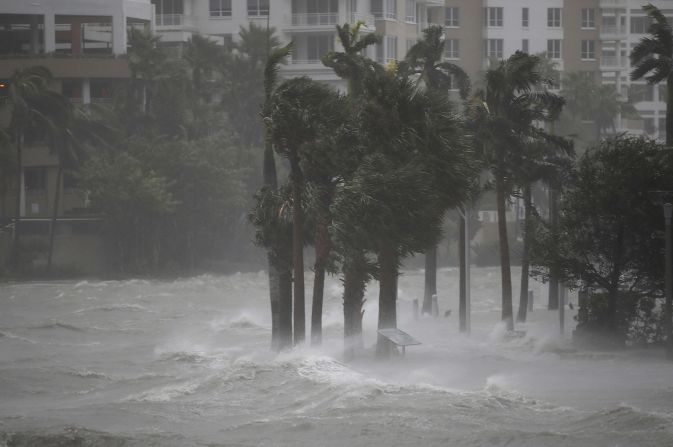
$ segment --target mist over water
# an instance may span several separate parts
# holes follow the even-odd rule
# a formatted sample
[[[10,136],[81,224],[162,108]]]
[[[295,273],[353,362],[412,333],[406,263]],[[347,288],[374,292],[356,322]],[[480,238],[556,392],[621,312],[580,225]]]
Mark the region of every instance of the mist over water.
[[[326,285],[323,348],[302,347],[277,355],[269,351],[270,323],[266,274],[262,273],[208,276],[168,281],[74,281],[11,284],[0,287],[0,446],[84,446],[405,446],[673,446],[673,368],[659,351],[603,352],[578,352],[571,347],[572,314],[566,315],[566,337],[560,338],[557,312],[546,312],[546,288],[533,282],[535,309],[526,325],[517,325],[527,336],[509,341],[500,323],[500,289],[498,268],[472,269],[473,329],[470,337],[458,333],[457,270],[445,269],[438,273],[440,315],[451,308],[450,317],[412,319],[412,299],[422,297],[423,271],[405,271],[400,280],[399,326],[424,344],[407,349],[407,355],[376,363],[371,350],[348,364],[342,358],[343,324],[340,281],[330,277]],[[377,286],[374,282],[367,292],[365,319],[365,345],[370,348],[376,339]]]

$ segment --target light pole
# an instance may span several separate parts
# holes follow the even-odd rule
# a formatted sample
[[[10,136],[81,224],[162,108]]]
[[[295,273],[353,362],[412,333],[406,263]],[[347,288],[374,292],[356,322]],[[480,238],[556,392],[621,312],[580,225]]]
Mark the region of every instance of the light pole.
[[[666,300],[664,312],[665,320],[665,329],[667,338],[666,349],[668,358],[673,360],[673,322],[672,318],[673,296],[673,287],[671,275],[672,271],[672,250],[671,219],[673,212],[673,204],[668,201],[663,204],[665,223],[665,278]]]
[[[664,327],[667,340],[666,343],[666,353],[668,358],[673,360],[673,295],[673,279],[671,275],[673,272],[673,254],[672,233],[673,199],[673,191],[651,191],[649,194],[653,202],[662,205],[665,219],[665,269],[664,273],[665,287]]]

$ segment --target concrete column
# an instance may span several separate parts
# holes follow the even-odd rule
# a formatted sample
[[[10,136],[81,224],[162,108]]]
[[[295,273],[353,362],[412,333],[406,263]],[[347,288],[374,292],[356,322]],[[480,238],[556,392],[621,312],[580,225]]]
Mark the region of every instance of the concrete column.
[[[19,217],[25,217],[26,215],[26,205],[25,182],[25,175],[23,167],[21,170],[21,188],[19,194],[20,206]]]
[[[38,15],[30,15],[30,27],[31,37],[30,44],[31,48],[30,53],[35,54],[40,53],[39,27],[38,29]]]
[[[126,18],[124,14],[120,12],[116,14],[112,17],[112,50],[113,54],[117,55],[126,54],[127,50],[127,39],[126,22]]]
[[[55,23],[55,14],[44,14],[44,41],[45,53],[51,53],[55,52],[56,48]]]
[[[91,102],[90,80],[89,78],[83,78],[82,81],[81,90],[81,94],[82,104],[90,104]]]

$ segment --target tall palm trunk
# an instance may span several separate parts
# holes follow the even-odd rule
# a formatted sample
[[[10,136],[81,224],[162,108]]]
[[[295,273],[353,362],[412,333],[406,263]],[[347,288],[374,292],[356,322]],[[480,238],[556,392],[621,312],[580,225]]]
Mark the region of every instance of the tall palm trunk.
[[[291,348],[293,340],[292,303],[292,264],[290,256],[282,256],[274,260],[274,269],[277,273],[278,279],[278,300],[277,304],[278,308],[278,326],[277,330],[278,340],[277,349],[280,350]],[[289,247],[280,249],[289,255]]]
[[[524,228],[523,243],[521,263],[521,278],[520,297],[517,318],[517,322],[525,322],[527,317],[529,277],[529,249],[531,234],[531,220],[532,208],[531,185],[526,183],[523,188],[524,212]]]
[[[509,245],[507,232],[505,188],[504,179],[501,173],[496,173],[497,208],[499,240],[500,246],[501,276],[502,306],[502,321],[506,322],[508,330],[514,330],[512,303],[512,293],[511,274],[509,250]]]
[[[459,222],[458,246],[459,266],[459,328],[460,332],[467,332],[467,279],[466,275],[467,271],[466,260],[466,240],[465,235],[467,214],[464,217],[460,217]]]
[[[279,273],[279,263],[275,260],[273,255],[274,247],[267,248],[267,259],[269,282],[269,292],[271,312],[272,329],[271,346],[272,350],[279,350],[281,347],[280,335],[281,331],[280,310],[280,293],[281,293]],[[277,190],[277,175],[272,145],[267,130],[266,134],[263,164],[263,175],[264,185],[271,191]]]
[[[437,282],[436,278],[437,274],[437,245],[434,245],[426,251],[425,258],[425,273],[424,296],[422,310],[422,314],[432,314],[432,296],[437,294]]]
[[[58,165],[57,170],[56,185],[54,193],[54,197],[49,237],[49,247],[47,265],[47,271],[51,271],[54,247],[54,239],[56,230],[58,211],[60,202],[63,168],[62,157],[58,155]]]
[[[550,268],[548,296],[548,310],[556,310],[559,306],[559,276],[558,267],[553,263]],[[558,223],[558,199],[556,189],[551,188],[549,192],[550,221],[552,233],[556,234]]]
[[[329,219],[327,210],[330,199],[330,195],[329,191],[322,191],[320,196],[315,225],[315,248],[314,281],[312,307],[311,334],[311,345],[320,345],[322,342],[322,317],[325,275],[325,271],[330,251],[330,241],[328,229]]]
[[[378,259],[380,268],[379,279],[380,286],[379,295],[379,306],[378,329],[396,328],[397,324],[396,306],[397,296],[398,262],[396,250],[390,242],[382,240],[379,244]],[[391,343],[384,337],[379,334],[377,340],[376,354],[378,358],[385,358],[390,356],[392,347]]]
[[[666,122],[666,146],[670,147],[673,146],[673,74],[667,78],[667,95]]]
[[[366,266],[363,252],[359,252],[349,259],[343,269],[343,275],[344,293],[343,297],[344,317],[344,341],[345,353],[347,358],[353,358],[355,350],[363,348],[362,329],[362,323],[364,299],[364,295],[366,287]]]
[[[303,222],[302,195],[303,177],[299,163],[299,158],[296,153],[296,149],[292,149],[289,159],[290,159],[292,182],[293,210],[293,229],[292,236],[293,270],[294,302],[294,345],[302,343],[305,339],[305,298],[303,248]]]
[[[14,270],[18,269],[20,254],[20,241],[21,227],[20,223],[21,217],[21,206],[23,191],[23,168],[22,164],[23,144],[23,132],[21,128],[17,126],[15,129],[16,149],[16,158],[17,162],[16,167],[16,197],[14,217],[14,229],[11,252],[10,255],[10,264]]]

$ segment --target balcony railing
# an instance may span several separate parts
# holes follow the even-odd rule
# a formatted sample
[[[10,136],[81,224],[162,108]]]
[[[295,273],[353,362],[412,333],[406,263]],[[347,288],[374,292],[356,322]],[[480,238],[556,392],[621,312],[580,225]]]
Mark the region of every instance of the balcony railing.
[[[602,68],[611,68],[618,69],[627,67],[627,60],[621,60],[616,56],[602,56],[601,59],[600,64]]]
[[[623,8],[627,7],[628,1],[626,0],[600,0],[600,8]]]
[[[304,13],[302,14],[292,14],[292,26],[317,26],[321,25],[332,26],[336,25],[338,23],[339,13]]]
[[[600,30],[601,37],[610,36],[617,36],[615,35],[624,36],[627,34],[627,30],[625,26],[615,25],[607,25],[603,24]]]
[[[190,26],[194,25],[193,24],[192,18],[183,14],[156,14],[155,25],[159,28],[180,28]]]

